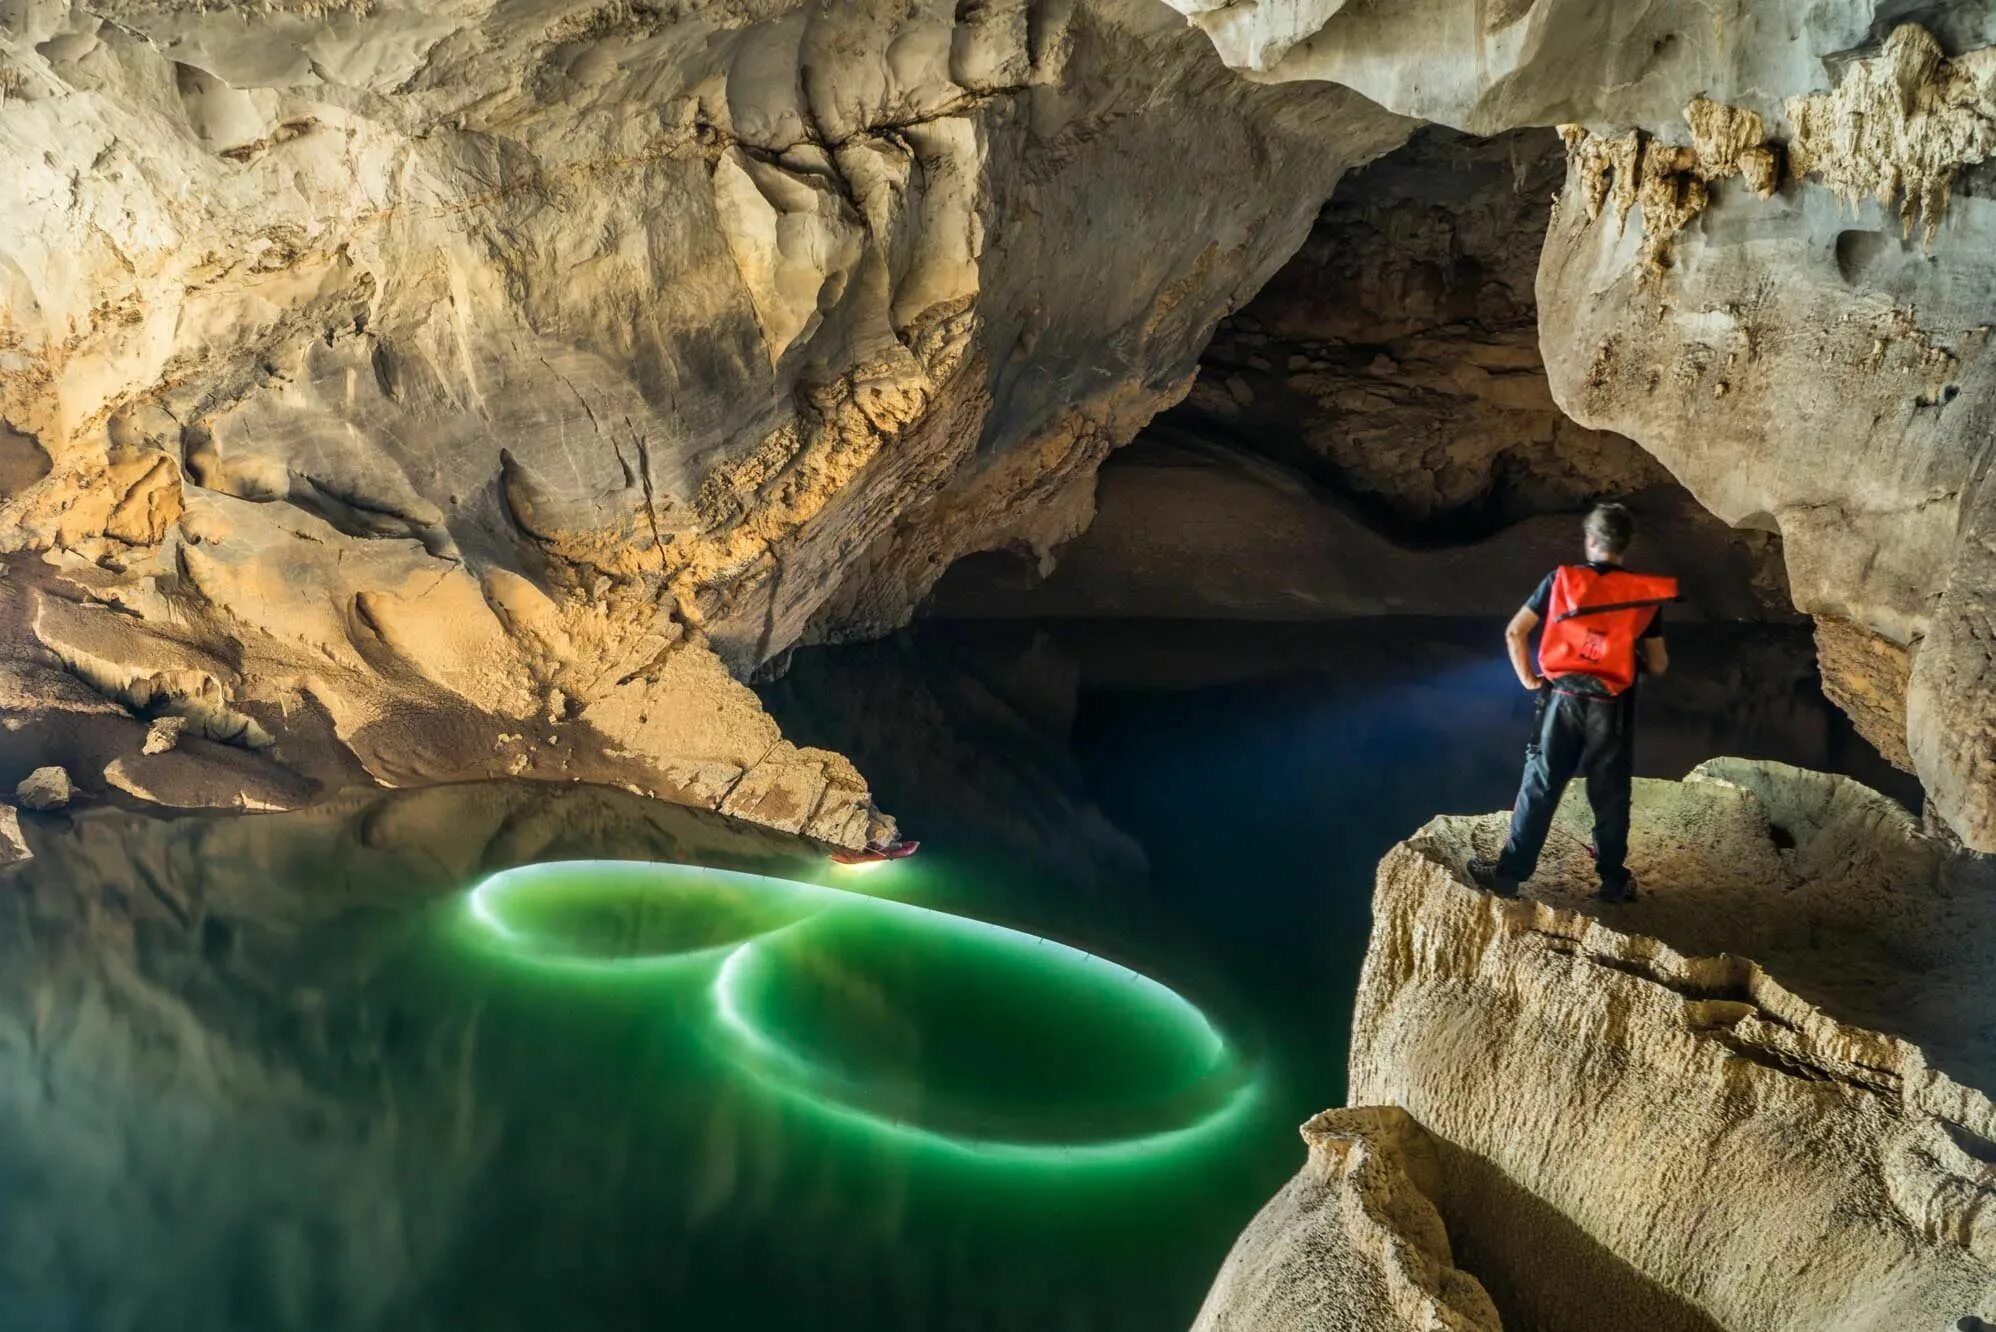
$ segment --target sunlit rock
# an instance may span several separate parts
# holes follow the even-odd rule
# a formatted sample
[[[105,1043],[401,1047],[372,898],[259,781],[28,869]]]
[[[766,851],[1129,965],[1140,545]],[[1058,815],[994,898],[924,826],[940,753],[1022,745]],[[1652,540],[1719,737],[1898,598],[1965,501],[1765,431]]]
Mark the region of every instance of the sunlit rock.
[[[1254,89],[1225,74],[1204,42],[1151,0],[895,6],[413,5],[394,3],[226,10],[170,4],[34,5],[13,19],[0,66],[0,161],[18,197],[0,221],[6,548],[15,551],[5,613],[36,628],[11,654],[61,666],[138,717],[183,716],[197,733],[326,789],[360,778],[401,785],[496,773],[614,781],[854,843],[886,832],[852,770],[788,746],[736,679],[798,641],[893,627],[958,555],[1018,541],[1045,550],[1086,523],[1094,466],[1179,392],[1211,328],[1289,254],[1341,172],[1403,138],[1409,124],[1339,89]],[[137,744],[93,732],[82,748],[92,773]]]
[[[9,864],[31,857],[32,853],[26,842],[21,829],[18,811],[10,806],[0,806],[0,865]]]
[[[16,786],[15,795],[21,806],[30,810],[41,811],[59,809],[68,804],[75,790],[68,773],[59,765],[50,765],[35,769]]]

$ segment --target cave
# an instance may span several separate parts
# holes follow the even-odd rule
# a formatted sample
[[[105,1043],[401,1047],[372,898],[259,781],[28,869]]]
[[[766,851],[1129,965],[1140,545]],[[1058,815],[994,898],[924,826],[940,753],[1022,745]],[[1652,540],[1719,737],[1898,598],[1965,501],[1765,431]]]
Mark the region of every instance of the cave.
[[[1215,0],[766,0],[762,3],[32,0],[0,19],[0,1060],[0,1325],[42,1331],[647,1327],[1255,1332],[1915,1332],[1996,1324],[1996,1049],[1984,991],[1996,950],[1996,493],[1983,485],[1996,449],[1996,12],[1981,3],[1622,9],[1574,0],[1244,6]]]

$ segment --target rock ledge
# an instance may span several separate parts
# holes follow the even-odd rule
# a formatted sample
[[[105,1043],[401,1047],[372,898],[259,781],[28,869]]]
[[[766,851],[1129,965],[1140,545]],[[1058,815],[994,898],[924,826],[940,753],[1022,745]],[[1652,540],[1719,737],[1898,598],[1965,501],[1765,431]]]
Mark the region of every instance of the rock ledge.
[[[1562,1332],[1611,1326],[1756,1332],[1846,1332],[1967,1326],[1996,1312],[1996,1108],[1987,1096],[1996,1045],[1977,986],[1996,950],[1991,864],[1924,837],[1904,810],[1851,781],[1767,763],[1717,759],[1680,782],[1639,782],[1632,859],[1645,895],[1620,908],[1592,904],[1584,801],[1570,801],[1527,901],[1501,902],[1465,886],[1460,863],[1501,838],[1502,816],[1439,818],[1387,856],[1378,874],[1374,929],[1353,1024],[1350,1103],[1401,1108],[1431,1136],[1437,1164],[1428,1195],[1448,1232],[1443,1252],[1488,1291],[1507,1326]],[[1244,1307],[1227,1274],[1262,1263],[1271,1243],[1296,1244],[1293,1227],[1272,1236],[1266,1214],[1245,1234],[1213,1294],[1223,1306]],[[1354,1323],[1321,1308],[1253,1326],[1448,1327],[1400,1314]],[[1210,1301],[1203,1326],[1232,1327]]]

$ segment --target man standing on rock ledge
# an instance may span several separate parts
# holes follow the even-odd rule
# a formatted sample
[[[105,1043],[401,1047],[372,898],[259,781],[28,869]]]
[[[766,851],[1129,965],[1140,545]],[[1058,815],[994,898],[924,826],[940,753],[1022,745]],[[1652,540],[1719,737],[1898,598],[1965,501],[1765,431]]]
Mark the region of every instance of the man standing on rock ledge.
[[[1472,858],[1467,868],[1475,883],[1498,896],[1513,897],[1535,870],[1564,788],[1575,772],[1585,772],[1587,797],[1595,817],[1593,842],[1602,899],[1612,902],[1632,900],[1637,886],[1626,866],[1633,759],[1633,708],[1638,667],[1655,676],[1667,671],[1668,659],[1661,629],[1661,605],[1677,597],[1676,579],[1628,572],[1619,563],[1635,532],[1632,516],[1621,504],[1599,504],[1584,523],[1585,564],[1561,566],[1546,577],[1506,627],[1508,658],[1525,688],[1538,693],[1534,724],[1506,845],[1496,862]],[[1528,640],[1542,620],[1545,624],[1534,671]]]

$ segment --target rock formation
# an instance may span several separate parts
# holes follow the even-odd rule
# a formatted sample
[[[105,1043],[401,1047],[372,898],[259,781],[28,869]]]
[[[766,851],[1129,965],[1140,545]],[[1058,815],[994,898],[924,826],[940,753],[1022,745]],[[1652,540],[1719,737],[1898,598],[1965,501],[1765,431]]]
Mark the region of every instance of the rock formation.
[[[1314,473],[1405,533],[1462,539],[1504,523],[1579,506],[1604,494],[1627,495],[1670,484],[1669,474],[1628,438],[1578,426],[1555,405],[1540,358],[1534,286],[1550,197],[1563,175],[1563,154],[1551,132],[1526,130],[1483,140],[1428,126],[1400,148],[1345,177],[1301,248],[1242,311],[1221,323],[1186,402],[1160,418],[1151,433],[1224,440]]]
[[[253,13],[168,3],[32,4],[6,15],[0,61],[0,158],[16,199],[0,218],[0,399],[8,698],[24,763],[58,752],[91,791],[108,784],[171,803],[211,803],[226,769],[282,804],[355,779],[404,784],[493,772],[614,780],[850,844],[882,831],[856,772],[834,756],[791,748],[733,679],[797,641],[896,624],[953,557],[1012,540],[1043,547],[1085,522],[1094,465],[1182,388],[1210,328],[1288,256],[1343,169],[1397,143],[1410,126],[1341,90],[1247,87],[1151,0],[1081,4],[661,6],[564,0],[502,8],[473,4],[272,5]],[[168,754],[144,754],[147,722],[185,716],[188,737]]]
[[[1839,695],[1878,698],[1881,686],[1904,688],[1897,698],[1861,710],[1886,751],[1907,754],[1943,815],[1972,845],[1991,847],[1991,707],[1980,598],[1988,584],[1979,483],[1990,449],[1987,299],[1968,294],[1989,284],[1989,204],[1977,177],[1964,177],[1951,200],[1944,185],[1987,152],[1959,124],[1996,113],[1991,52],[1947,63],[1920,29],[1898,30],[1877,57],[1851,64],[1833,90],[1787,102],[1788,173],[1781,198],[1764,202],[1749,191],[1715,189],[1695,228],[1672,236],[1667,274],[1646,280],[1640,251],[1631,264],[1615,229],[1562,202],[1552,227],[1541,277],[1548,359],[1556,389],[1576,414],[1638,437],[1723,518],[1780,529],[1797,606],[1877,635],[1879,646],[1831,658],[1831,689]],[[1910,648],[1904,684],[1885,671],[1841,681],[1838,661],[1877,659]],[[1881,82],[1904,86],[1909,121],[1866,112]],[[1855,200],[1853,182],[1891,170],[1906,182],[1906,194]],[[1886,135],[1899,142],[1891,163],[1876,158]],[[1895,712],[1904,719],[1895,736],[1879,720]],[[1579,162],[1573,189],[1586,190],[1586,162]]]
[[[1502,838],[1503,817],[1438,819],[1382,863],[1352,1042],[1350,1103],[1402,1109],[1429,1134],[1436,1162],[1419,1189],[1446,1225],[1446,1243],[1417,1215],[1402,1241],[1480,1281],[1509,1326],[1573,1332],[1610,1326],[1738,1332],[1857,1332],[1969,1326],[1996,1313],[1996,1244],[1986,1205],[1996,1186],[1996,1049],[1978,996],[1996,948],[1985,901],[1996,885],[1988,863],[1922,835],[1906,812],[1850,781],[1775,765],[1716,759],[1680,783],[1638,782],[1632,861],[1644,893],[1628,906],[1591,905],[1584,801],[1569,801],[1527,901],[1503,902],[1466,887],[1460,864]],[[1211,1326],[1267,1297],[1327,1222],[1365,1202],[1356,1182],[1329,1182],[1314,1162],[1243,1238],[1206,1311]],[[1300,1306],[1260,1328],[1320,1326],[1327,1312]],[[1385,1328],[1443,1326],[1399,1317],[1354,1326]]]
[[[1387,1108],[1325,1111],[1302,1126],[1309,1155],[1305,1168],[1256,1218],[1218,1276],[1193,1332],[1266,1332],[1307,1327],[1326,1332],[1361,1332],[1402,1328],[1439,1332],[1500,1332],[1499,1315],[1479,1282],[1452,1265],[1448,1236],[1432,1202],[1439,1165],[1431,1139],[1403,1110]]]
[[[1364,508],[1293,467],[1224,443],[1144,441],[1112,457],[1101,469],[1094,520],[1044,580],[1020,576],[1017,564],[967,566],[940,585],[928,613],[959,617],[1054,616],[1280,621],[1390,615],[1490,618],[1520,603],[1549,568],[1574,557],[1578,518],[1567,513],[1527,519],[1473,543],[1412,546],[1382,532]],[[1777,620],[1779,573],[1752,544],[1726,540],[1709,515],[1674,486],[1637,496],[1642,553],[1654,553],[1683,577],[1688,603],[1671,611],[1677,620]]]
[[[1524,131],[1484,142],[1432,127],[1343,179],[1302,247],[1241,312],[1221,322],[1188,396],[1103,465],[1093,521],[1048,575],[1032,551],[1019,551],[1025,570],[992,561],[963,564],[940,584],[929,611],[950,616],[1092,616],[1286,620],[1380,614],[1490,617],[1517,603],[1553,563],[1572,557],[1575,515],[1596,497],[1621,496],[1637,508],[1644,537],[1633,558],[1669,566],[1685,580],[1687,603],[1671,612],[1676,620],[1792,618],[1776,536],[1732,529],[1705,511],[1630,439],[1578,426],[1555,406],[1539,355],[1534,285],[1549,199],[1565,157],[1551,131]]]
[[[1903,745],[1943,818],[1973,847],[1996,849],[1996,691],[1989,690],[1990,497],[1982,492],[1993,437],[1988,292],[1996,285],[1988,161],[1996,142],[1996,15],[1978,4],[1921,8],[1924,26],[1895,26],[1874,4],[1831,3],[1796,24],[1770,10],[1726,24],[1698,5],[1599,6],[1568,0],[1530,4],[1438,3],[1386,9],[1321,0],[1250,6],[1223,0],[1171,0],[1208,34],[1227,61],[1260,81],[1332,80],[1395,110],[1490,135],[1524,125],[1568,125],[1570,170],[1547,236],[1538,279],[1541,343],[1556,400],[1582,424],[1628,435],[1649,450],[1713,512],[1739,526],[1780,532],[1797,608],[1846,621],[1909,653],[1907,691],[1884,709],[1903,718]],[[1881,678],[1831,686],[1840,696],[1876,690]]]
[[[886,831],[849,763],[788,744],[736,681],[793,646],[893,627],[960,556],[1009,547],[1042,564],[1090,519],[1096,465],[1194,382],[1189,421],[1244,437],[1292,421],[1277,458],[1402,524],[1497,523],[1672,476],[1769,555],[1778,532],[1796,605],[1877,641],[1830,664],[1907,660],[1907,670],[1831,679],[1970,845],[1996,848],[1996,691],[1987,690],[1985,508],[1989,154],[1996,20],[1972,6],[1938,7],[1897,31],[1858,0],[1820,6],[1800,25],[1670,3],[1627,14],[1578,0],[1403,6],[1174,0],[1205,36],[1150,0],[895,7],[612,3],[269,5],[253,13],[126,0],[111,8],[47,0],[7,14],[0,51],[0,158],[19,197],[0,224],[0,467],[7,772],[61,760],[83,788],[181,804],[288,805],[356,780],[405,784],[496,772],[615,781],[851,844]],[[1407,137],[1409,116],[1497,137],[1480,144],[1434,129],[1320,213],[1339,175]],[[1551,130],[1564,125],[1567,181],[1527,289],[1557,162]],[[147,727],[184,718],[185,742],[148,754]],[[1190,376],[1216,320],[1259,295]]]

